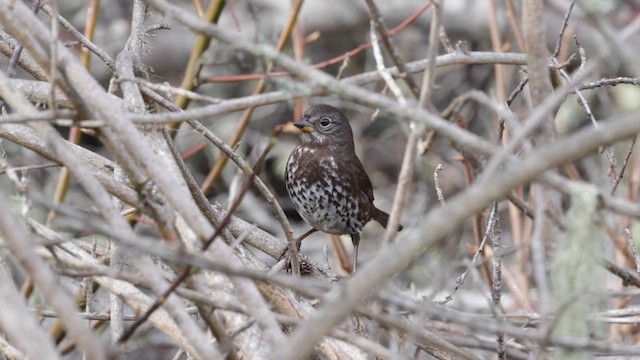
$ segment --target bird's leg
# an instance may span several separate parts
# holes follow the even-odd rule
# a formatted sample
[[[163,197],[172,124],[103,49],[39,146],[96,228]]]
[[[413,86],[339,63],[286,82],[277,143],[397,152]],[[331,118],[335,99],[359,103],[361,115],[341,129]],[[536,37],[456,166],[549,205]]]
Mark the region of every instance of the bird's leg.
[[[294,240],[296,245],[296,251],[299,252],[300,250],[301,244],[304,239],[310,235],[317,231],[317,229],[313,228],[308,231]],[[279,258],[282,258],[286,253],[289,249],[287,246],[283,251]]]
[[[296,246],[296,250],[298,251],[300,250],[302,241],[307,237],[317,231],[317,229],[313,228],[311,229],[296,239],[295,238]]]
[[[358,251],[360,239],[360,235],[358,234],[353,234],[349,235],[351,236],[352,243],[354,247],[353,259],[352,274],[356,271],[358,255]]]

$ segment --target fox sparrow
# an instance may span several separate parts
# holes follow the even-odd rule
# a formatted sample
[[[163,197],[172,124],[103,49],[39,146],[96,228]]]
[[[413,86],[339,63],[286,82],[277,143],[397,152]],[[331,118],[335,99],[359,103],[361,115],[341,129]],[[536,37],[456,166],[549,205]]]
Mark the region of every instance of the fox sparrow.
[[[365,224],[374,219],[386,228],[389,214],[375,207],[373,203],[374,197],[371,182],[355,152],[353,134],[347,118],[340,111],[329,105],[315,105],[305,111],[302,119],[293,125],[302,130],[298,143],[287,162],[285,178],[286,187],[296,209],[303,219],[314,228],[297,239],[298,248],[305,237],[318,230],[326,233],[340,235],[350,234],[354,247],[353,269],[356,265],[360,235]]]

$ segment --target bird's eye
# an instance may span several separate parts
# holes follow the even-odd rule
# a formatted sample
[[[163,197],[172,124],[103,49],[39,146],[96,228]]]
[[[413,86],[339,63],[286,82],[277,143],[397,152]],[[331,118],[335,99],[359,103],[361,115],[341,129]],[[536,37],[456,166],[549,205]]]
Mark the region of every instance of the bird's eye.
[[[320,125],[323,127],[328,127],[331,123],[331,122],[330,118],[327,117],[323,117],[320,121]]]

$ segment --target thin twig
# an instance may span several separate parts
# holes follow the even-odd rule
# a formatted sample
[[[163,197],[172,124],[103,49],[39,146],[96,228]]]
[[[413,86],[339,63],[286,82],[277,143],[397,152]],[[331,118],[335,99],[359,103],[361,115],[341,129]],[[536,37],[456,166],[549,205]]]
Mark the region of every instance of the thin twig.
[[[640,273],[640,255],[637,248],[635,240],[629,228],[625,228],[625,233],[627,237],[627,241],[635,262],[636,266],[636,272]]]
[[[489,16],[489,27],[492,50],[496,53],[502,52],[502,41],[498,21],[496,0],[489,0],[488,2],[489,10],[488,8]],[[506,71],[504,66],[496,63],[493,68],[495,69],[494,76],[496,86],[497,94],[499,101],[504,101],[506,98],[505,70]],[[525,49],[521,49],[523,52]]]
[[[616,78],[608,78],[585,84],[580,85],[577,87],[581,90],[593,89],[604,86],[615,86],[619,84],[623,84],[640,85],[640,78],[620,77]]]
[[[635,272],[631,272],[628,270],[617,265],[612,262],[607,260],[604,264],[605,269],[617,276],[622,280],[623,286],[627,286],[631,285],[640,288],[640,276],[637,270]]]
[[[617,186],[616,182],[618,178],[616,170],[616,157],[610,145],[605,146],[605,150],[609,165],[609,174],[612,178],[612,190]],[[574,86],[574,92],[578,98],[578,102],[585,110],[594,127],[598,128],[598,123],[596,119],[586,98],[582,94],[578,87],[579,86]],[[568,81],[571,81],[571,78],[567,72],[563,69],[558,69],[559,73]],[[581,69],[585,67],[586,60],[583,56],[584,51],[581,51]],[[554,57],[552,60],[554,64],[558,65],[558,60]],[[576,37],[576,45],[580,47],[578,42]]]
[[[391,41],[389,34],[389,31],[383,19],[381,14],[374,1],[375,0],[365,0],[366,5],[372,22],[371,26],[373,34],[377,31],[381,38],[381,40],[392,60],[392,61],[397,67],[400,73],[400,77],[408,86],[408,87],[415,97],[418,98],[420,91],[419,87],[412,78],[408,76],[406,69],[405,63],[398,51]],[[374,47],[374,52],[379,40],[376,36],[372,35],[371,34],[371,43]]]
[[[191,100],[201,101],[206,103],[215,104],[219,104],[224,100],[208,96],[199,94],[195,92],[180,88],[172,86],[167,83],[158,84],[144,79],[136,78],[121,78],[119,77],[115,79],[115,83],[126,82],[132,82],[143,85],[148,88],[156,91],[160,91],[168,94],[181,96],[189,98]]]
[[[378,40],[375,29],[375,24],[373,20],[371,20],[370,27],[370,34],[373,51],[377,69],[384,80],[387,87],[393,94],[400,105],[406,105],[407,102],[400,88],[395,82],[391,76],[386,70],[382,53],[378,44]]]
[[[515,99],[523,90],[525,86],[528,82],[528,78],[526,77],[522,79],[518,85],[509,96],[506,101],[506,104],[509,108]]]
[[[0,175],[7,173],[8,171],[19,172],[45,169],[54,167],[58,167],[61,166],[57,163],[45,163],[47,164],[32,165],[16,167],[8,168],[0,168]]]
[[[57,17],[59,24],[73,36],[86,48],[92,52],[102,60],[106,66],[110,68],[111,70],[115,70],[115,60],[104,50],[95,45],[91,40],[86,37],[79,31],[67,20],[63,16],[58,15]],[[53,16],[52,9],[46,4],[41,7],[44,12],[50,16]]]
[[[553,58],[558,58],[558,57],[560,53],[562,42],[564,35],[566,29],[568,25],[568,21],[571,14],[574,6],[575,4],[575,0],[572,0],[570,5],[566,13],[565,14],[561,28],[558,37],[554,51],[552,55]]]
[[[480,254],[484,252],[484,248],[489,237],[489,236],[493,230],[493,226],[495,223],[495,217],[497,216],[497,212],[491,211],[484,234],[482,240],[479,245],[470,262],[465,270],[462,274],[457,277],[455,286],[451,293],[445,297],[445,299],[440,301],[436,301],[437,304],[443,305],[453,300],[453,297],[458,290],[462,287],[466,278],[473,267],[475,267],[477,261],[480,256]]]
[[[350,64],[350,57],[345,57],[336,75],[336,79],[342,79],[344,73]]]
[[[87,10],[87,15],[85,23],[85,35],[88,40],[92,42],[95,34],[95,29],[98,21],[98,17],[100,8],[100,4],[101,0],[92,0]],[[80,58],[85,68],[90,69],[91,67],[91,51],[85,47],[81,47],[81,53]]]
[[[443,194],[443,193],[439,180],[439,174],[444,168],[442,164],[437,164],[436,169],[435,168],[433,178],[434,176],[434,184],[436,191],[437,197],[442,206],[446,205],[445,204],[445,200]]]
[[[51,54],[50,59],[50,66],[49,71],[51,88],[49,93],[48,102],[49,108],[55,111],[56,107],[55,105],[56,101],[55,95],[56,91],[55,84],[57,80],[57,62],[58,58],[57,54],[58,40],[58,22],[52,18],[50,22],[51,26],[51,35],[50,50]],[[58,13],[58,9],[57,0],[50,0],[49,5],[54,15],[53,17],[57,18]]]
[[[490,235],[492,241],[493,257],[493,266],[492,278],[493,282],[492,287],[492,309],[498,320],[503,322],[504,318],[501,301],[502,291],[502,258],[501,235],[501,231],[500,220],[498,214],[498,204],[495,200],[492,205],[490,218],[492,218],[494,222],[487,224],[491,228]],[[496,351],[499,359],[506,359],[506,345],[504,339],[504,333],[499,331],[496,335],[497,340],[496,347]]]
[[[624,175],[627,166],[635,145],[637,137],[637,135],[634,135],[630,144],[619,174],[617,178],[614,179],[613,185],[610,194],[613,196]]]

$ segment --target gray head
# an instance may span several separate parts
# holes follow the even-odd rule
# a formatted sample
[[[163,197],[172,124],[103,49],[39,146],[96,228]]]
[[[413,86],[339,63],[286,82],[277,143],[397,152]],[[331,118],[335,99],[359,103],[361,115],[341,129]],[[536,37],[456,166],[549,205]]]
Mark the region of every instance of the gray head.
[[[302,130],[299,141],[306,146],[341,147],[345,146],[352,149],[354,148],[353,135],[347,117],[338,110],[330,105],[320,104],[309,107],[303,114],[303,118],[294,124],[297,127]]]

